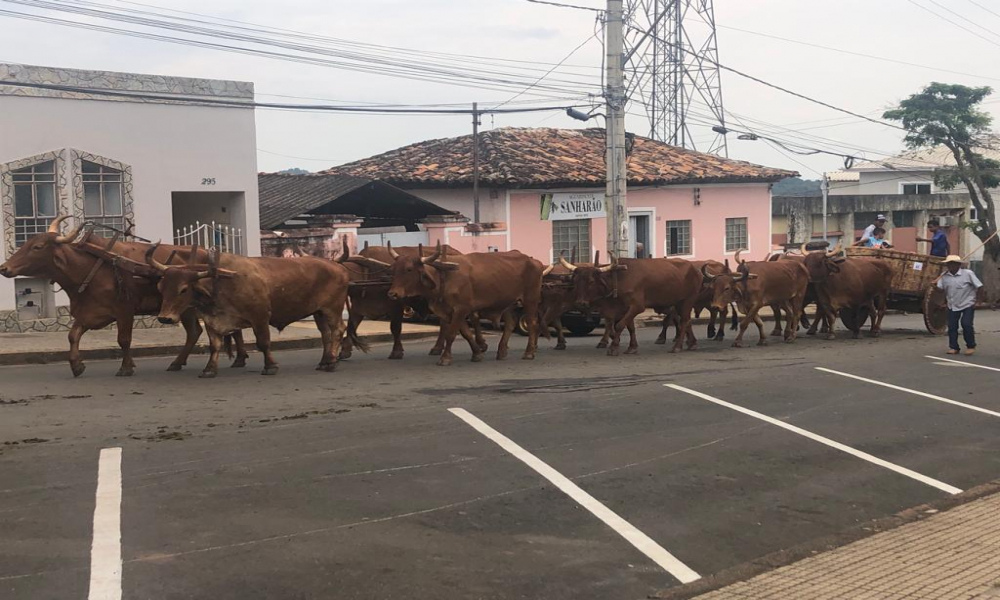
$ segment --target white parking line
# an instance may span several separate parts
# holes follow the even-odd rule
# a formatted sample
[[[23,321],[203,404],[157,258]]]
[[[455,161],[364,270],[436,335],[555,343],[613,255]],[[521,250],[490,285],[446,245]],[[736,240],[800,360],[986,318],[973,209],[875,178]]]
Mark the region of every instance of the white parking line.
[[[816,367],[817,370],[850,378],[904,392],[924,397],[946,403],[962,407],[996,417],[1000,417],[1000,412],[995,411],[953,400],[939,396],[886,383],[842,372],[820,367]]]
[[[874,456],[843,444],[763,414],[675,384],[664,384],[665,386],[740,412],[798,434],[864,460],[883,467],[950,494],[960,494],[963,490]]]
[[[974,367],[1000,372],[1000,368],[990,367],[988,366],[975,364],[963,361],[928,355],[925,355],[925,357],[936,361],[940,361],[947,362],[969,367]]]
[[[475,416],[461,408],[452,408],[448,410],[517,458],[550,482],[628,541],[637,549],[681,582],[687,583],[700,579],[699,575],[646,535],[550,466]]]
[[[95,512],[94,513],[90,579],[88,600],[120,600],[122,596],[121,517],[122,488],[121,483],[121,448],[105,448],[100,452]]]

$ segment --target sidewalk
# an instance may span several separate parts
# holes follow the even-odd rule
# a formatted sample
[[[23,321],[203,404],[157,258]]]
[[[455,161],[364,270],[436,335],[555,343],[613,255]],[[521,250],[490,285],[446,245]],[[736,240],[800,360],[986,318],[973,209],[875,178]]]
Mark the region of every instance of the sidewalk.
[[[931,506],[923,506],[900,514],[892,519],[911,522],[835,549],[697,596],[693,594],[714,587],[711,578],[665,592],[660,598],[696,598],[700,600],[800,599],[819,600],[847,599],[910,600],[1000,600],[1000,496],[995,485],[990,485],[990,494],[942,512]]]
[[[48,333],[0,333],[0,365],[32,364],[62,362],[68,360],[68,348],[67,331]],[[181,326],[152,329],[137,329],[133,331],[132,351],[135,357],[179,354],[185,340],[185,334]],[[272,329],[272,349],[277,350],[319,348],[322,340],[312,321],[303,321],[290,326],[282,332]],[[120,358],[121,354],[117,341],[117,329],[104,329],[87,332],[81,340],[81,357],[89,360]],[[359,328],[359,336],[368,343],[392,341],[388,321],[364,320]],[[435,336],[438,332],[438,326],[404,322],[402,340]],[[253,333],[250,329],[244,331],[244,339],[249,352],[256,352]],[[207,352],[207,334],[203,333],[193,353],[202,354]]]

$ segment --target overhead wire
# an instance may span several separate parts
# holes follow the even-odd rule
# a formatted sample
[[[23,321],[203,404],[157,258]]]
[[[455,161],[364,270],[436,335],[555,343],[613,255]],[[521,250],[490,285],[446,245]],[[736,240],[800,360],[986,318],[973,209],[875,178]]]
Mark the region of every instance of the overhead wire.
[[[1000,43],[984,36],[975,31],[956,22],[934,11],[929,8],[918,3],[914,0],[907,0],[912,4],[936,17],[937,18],[955,26],[993,45],[1000,47]]]

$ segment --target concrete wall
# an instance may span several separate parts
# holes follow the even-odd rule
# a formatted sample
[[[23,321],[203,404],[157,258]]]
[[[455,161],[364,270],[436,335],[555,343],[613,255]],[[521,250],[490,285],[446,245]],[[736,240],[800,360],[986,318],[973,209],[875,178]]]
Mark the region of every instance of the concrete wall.
[[[149,239],[171,240],[177,224],[173,222],[171,196],[173,192],[218,192],[243,193],[245,210],[233,212],[232,224],[245,230],[249,255],[260,255],[254,112],[248,109],[76,99],[0,95],[0,164],[39,154],[73,148],[131,166],[136,234]],[[0,277],[0,310],[14,308],[14,282]],[[71,182],[73,174],[66,172],[66,180]]]
[[[448,210],[457,211],[470,220],[474,219],[474,208],[472,188],[442,189],[421,189],[407,189],[408,192]],[[479,192],[480,200],[480,223],[506,222],[506,194],[504,190],[481,188]]]

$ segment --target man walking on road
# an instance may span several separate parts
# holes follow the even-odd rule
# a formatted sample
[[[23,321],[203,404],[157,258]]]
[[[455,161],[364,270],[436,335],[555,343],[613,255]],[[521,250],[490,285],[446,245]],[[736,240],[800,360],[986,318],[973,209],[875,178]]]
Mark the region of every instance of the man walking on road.
[[[982,283],[971,270],[962,268],[962,258],[956,255],[949,255],[944,262],[948,270],[937,280],[937,287],[945,291],[949,311],[948,320],[949,349],[946,354],[958,354],[960,349],[958,342],[958,328],[960,323],[966,347],[965,355],[971,355],[975,353],[976,343],[973,322],[976,301],[979,289],[983,287]]]

